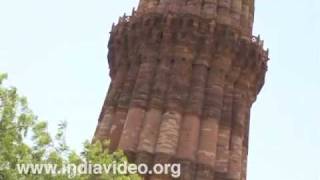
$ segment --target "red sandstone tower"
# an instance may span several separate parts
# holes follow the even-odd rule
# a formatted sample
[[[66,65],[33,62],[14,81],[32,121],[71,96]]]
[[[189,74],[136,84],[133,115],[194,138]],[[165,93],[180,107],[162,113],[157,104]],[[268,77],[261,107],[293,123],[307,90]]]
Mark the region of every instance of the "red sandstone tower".
[[[268,52],[263,49],[263,41],[258,37],[251,36],[254,16],[254,0],[141,0],[137,11],[133,11],[131,16],[124,16],[120,18],[118,24],[112,28],[109,44],[109,54],[108,59],[112,81],[103,107],[95,135],[97,139],[111,139],[111,149],[122,148],[128,155],[130,160],[137,163],[145,163],[149,164],[177,162],[182,164],[182,175],[180,179],[189,180],[246,180],[246,174],[248,147],[248,138],[250,118],[250,109],[263,85],[267,68]],[[165,176],[153,176],[146,179],[171,179]]]

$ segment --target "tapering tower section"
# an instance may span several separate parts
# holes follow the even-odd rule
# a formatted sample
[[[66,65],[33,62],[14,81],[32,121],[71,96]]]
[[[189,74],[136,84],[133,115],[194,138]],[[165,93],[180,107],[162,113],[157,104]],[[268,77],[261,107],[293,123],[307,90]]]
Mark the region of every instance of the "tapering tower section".
[[[254,0],[140,0],[138,10],[133,10],[132,15],[120,17],[118,24],[113,26],[109,43],[109,50],[108,61],[110,69],[111,84],[101,113],[95,135],[95,139],[111,139],[110,149],[114,150],[118,148],[123,149],[129,157],[130,161],[151,165],[155,163],[182,163],[182,175],[179,179],[188,180],[245,180],[247,163],[250,116],[250,110],[263,85],[267,69],[268,53],[263,47],[263,42],[260,38],[252,35],[252,31],[254,16]],[[149,176],[145,179],[171,179],[170,176]]]

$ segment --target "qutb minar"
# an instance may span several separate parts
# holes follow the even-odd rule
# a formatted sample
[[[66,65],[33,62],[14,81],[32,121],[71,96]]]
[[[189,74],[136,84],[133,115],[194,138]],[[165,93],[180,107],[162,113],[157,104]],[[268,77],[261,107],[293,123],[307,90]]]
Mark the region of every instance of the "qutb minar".
[[[264,49],[262,40],[252,35],[252,31],[254,16],[254,0],[140,0],[138,9],[133,11],[131,15],[120,17],[118,24],[113,26],[109,42],[109,50],[108,61],[110,69],[111,84],[101,113],[95,135],[96,139],[103,140],[110,139],[110,150],[121,149],[128,155],[130,162],[151,164],[156,163],[180,163],[182,167],[181,180],[246,180],[250,115],[250,110],[264,84],[265,76],[267,69],[268,51]],[[146,176],[145,179],[172,179],[169,175]]]

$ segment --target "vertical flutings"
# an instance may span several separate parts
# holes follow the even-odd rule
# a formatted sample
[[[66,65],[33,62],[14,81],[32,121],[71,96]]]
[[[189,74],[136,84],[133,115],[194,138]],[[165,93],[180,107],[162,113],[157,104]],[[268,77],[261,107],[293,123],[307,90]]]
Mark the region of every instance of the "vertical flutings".
[[[218,177],[222,175],[227,174],[228,170],[229,170],[228,165],[229,164],[230,144],[232,125],[232,118],[233,104],[234,98],[233,94],[234,90],[234,84],[237,79],[238,79],[241,69],[234,63],[233,63],[232,67],[228,73],[227,73],[224,87],[223,104],[221,120],[219,123],[219,133],[217,143],[217,158],[215,168],[216,176]]]
[[[187,180],[245,180],[246,178],[250,114],[251,107],[262,87],[267,69],[268,51],[263,50],[263,41],[258,37],[252,37],[252,27],[254,16],[254,0],[141,0],[137,12],[133,11],[131,17],[125,15],[120,18],[117,25],[113,25],[108,46],[109,50],[108,61],[110,69],[111,83],[99,120],[94,139],[104,140],[111,139],[111,151],[118,148],[123,149],[131,162],[146,163],[150,168],[152,164],[158,163],[162,164],[176,162],[182,164],[182,175],[180,179]],[[171,180],[170,175],[155,175],[145,178],[153,180]]]
[[[139,71],[134,88],[130,106],[121,137],[119,147],[129,153],[136,152],[137,147],[138,145],[140,132],[144,121],[146,109],[150,94],[154,75],[154,72],[157,65],[157,60],[152,57],[146,57],[141,63]]]
[[[100,140],[104,140],[100,138],[104,138],[103,137],[111,138],[111,134],[113,125],[115,122],[115,113],[117,106],[117,102],[123,85],[126,78],[127,65],[121,65],[117,71],[115,77],[112,81],[109,93],[108,93],[106,102],[105,107],[106,110],[102,116],[103,118],[101,121],[101,128],[97,127],[97,134],[96,138]]]
[[[200,123],[202,112],[203,104],[205,96],[205,89],[206,81],[208,73],[208,67],[202,64],[194,64],[192,70],[192,74],[190,91],[189,96],[184,115],[181,127],[180,134],[179,143],[176,158],[180,162],[182,163],[183,171],[183,175],[184,173],[183,179],[193,179],[196,166],[197,153],[199,141],[200,129]]]
[[[190,62],[182,58],[178,59],[172,59],[171,62],[173,67],[172,71],[171,80],[168,91],[166,99],[166,107],[164,112],[157,144],[156,149],[156,153],[166,154],[170,156],[175,155],[177,149],[179,136],[180,124],[183,114],[183,108],[186,101],[190,80],[189,75],[190,77],[190,70],[191,66]]]
[[[170,48],[172,43],[171,22],[171,17],[167,16],[160,21],[158,25],[163,24],[162,28],[156,29],[156,36],[155,41],[159,43],[157,48],[154,50],[159,53],[157,58],[158,64],[157,68],[155,72],[154,82],[152,87],[147,110],[144,123],[140,135],[138,149],[138,153],[136,161],[138,163],[143,163],[147,164],[151,167],[153,163],[157,143],[161,124],[163,117],[163,112],[165,108],[165,99],[171,79],[169,78],[172,73],[172,65],[171,56],[172,48]]]

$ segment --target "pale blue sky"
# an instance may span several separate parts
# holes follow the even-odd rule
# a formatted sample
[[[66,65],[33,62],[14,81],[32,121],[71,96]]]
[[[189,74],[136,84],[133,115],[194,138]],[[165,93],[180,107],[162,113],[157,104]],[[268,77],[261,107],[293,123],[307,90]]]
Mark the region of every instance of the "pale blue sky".
[[[119,16],[125,12],[129,13],[133,7],[137,5],[138,0],[123,0],[117,1],[99,0],[0,0],[0,71],[9,73],[10,78],[8,84],[16,86],[22,94],[28,97],[31,107],[40,118],[48,121],[52,132],[59,121],[67,120],[69,124],[68,135],[68,142],[74,148],[79,150],[83,141],[92,137],[100,110],[109,84],[107,61],[107,48],[108,32],[112,23],[117,20]],[[256,0],[255,34],[261,34],[270,50],[270,62],[266,83],[252,111],[251,122],[249,165],[249,173],[248,180],[320,180],[320,104],[320,45],[320,2],[316,0]]]

